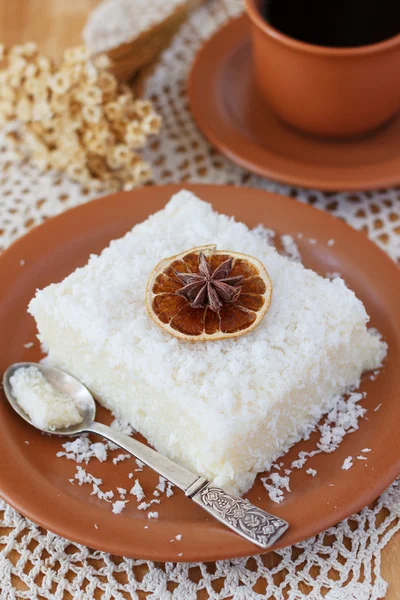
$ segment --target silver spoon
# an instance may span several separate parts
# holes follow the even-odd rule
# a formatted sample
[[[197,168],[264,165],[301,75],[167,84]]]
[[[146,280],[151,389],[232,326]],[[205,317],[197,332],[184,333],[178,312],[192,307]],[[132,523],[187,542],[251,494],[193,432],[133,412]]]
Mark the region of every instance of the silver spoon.
[[[95,421],[96,404],[89,390],[75,378],[61,370],[36,363],[25,362],[12,364],[3,375],[3,385],[6,396],[13,409],[28,423],[35,426],[19,405],[13,393],[10,379],[18,368],[36,367],[56,390],[71,397],[75,400],[82,419],[81,423],[70,427],[53,430],[40,429],[44,432],[61,436],[73,436],[85,433],[93,433],[104,437],[125,450],[180,488],[188,497],[222,523],[249,541],[264,549],[268,548],[276,542],[288,528],[287,522],[260,509],[246,500],[232,495],[179,465],[142,443],[127,435]]]

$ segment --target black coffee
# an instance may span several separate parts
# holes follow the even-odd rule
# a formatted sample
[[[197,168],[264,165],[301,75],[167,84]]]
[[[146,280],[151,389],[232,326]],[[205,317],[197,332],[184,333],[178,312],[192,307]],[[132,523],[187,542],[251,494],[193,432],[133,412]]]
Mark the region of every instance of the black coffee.
[[[397,35],[400,31],[400,0],[262,0],[262,10],[264,18],[274,27],[283,33],[298,40],[319,46],[338,47],[356,47],[376,43]]]

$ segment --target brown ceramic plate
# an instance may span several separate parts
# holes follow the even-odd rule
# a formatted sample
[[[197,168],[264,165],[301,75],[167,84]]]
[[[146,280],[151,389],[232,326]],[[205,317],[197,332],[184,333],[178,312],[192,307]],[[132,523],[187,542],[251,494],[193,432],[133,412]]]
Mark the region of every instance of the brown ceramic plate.
[[[305,135],[291,128],[278,119],[258,92],[253,80],[251,57],[250,27],[247,15],[231,21],[214,35],[204,46],[197,56],[189,78],[189,97],[191,109],[198,125],[213,145],[234,162],[253,172],[285,183],[325,190],[356,190],[380,188],[400,184],[400,117],[393,120],[383,128],[373,134],[348,141],[334,141]]]
[[[396,292],[399,288],[399,271],[393,262],[367,238],[327,214],[287,198],[252,189],[194,185],[187,187],[221,211],[254,226],[261,222],[281,233],[303,233],[305,237],[298,241],[305,264],[321,273],[340,271],[366,305],[374,326],[378,327],[389,343],[389,355],[383,371],[374,382],[366,377],[361,388],[369,392],[364,405],[369,408],[369,420],[363,420],[360,429],[347,437],[336,452],[311,458],[309,466],[319,471],[314,479],[300,469],[291,479],[292,491],[281,505],[271,502],[258,479],[248,496],[251,501],[289,521],[291,527],[279,541],[279,547],[291,544],[318,533],[362,508],[379,495],[400,473],[398,445],[400,372],[400,308]],[[55,457],[62,443],[60,439],[43,435],[22,421],[9,407],[1,393],[0,402],[0,494],[20,512],[46,528],[76,542],[119,555],[162,561],[207,561],[255,554],[257,548],[214,521],[178,491],[158,507],[159,520],[150,520],[130,502],[120,515],[111,514],[111,507],[90,494],[90,486],[71,485],[67,480],[75,475],[75,462]],[[33,320],[26,312],[26,306],[36,289],[60,280],[77,267],[85,264],[90,254],[99,252],[111,239],[119,237],[134,225],[164,206],[178,186],[146,188],[129,193],[106,197],[71,210],[44,223],[19,240],[0,257],[0,376],[11,362],[40,360],[41,354],[37,343],[29,350],[23,345],[35,339],[36,328]],[[129,460],[116,465],[92,461],[87,469],[111,487],[126,486],[132,466]],[[357,456],[364,447],[373,448],[366,462],[356,461],[351,471],[342,471],[341,466],[348,455]],[[147,469],[139,475],[144,487],[153,489],[157,476]],[[288,465],[300,450],[310,448],[310,441],[295,446],[284,459]],[[110,416],[104,410],[99,412],[100,420],[107,420]],[[170,539],[182,533],[182,540],[171,544]],[[317,238],[318,244],[312,245],[306,241],[307,237]],[[333,237],[337,242],[330,248],[326,242]],[[376,413],[373,409],[381,402],[382,406]]]

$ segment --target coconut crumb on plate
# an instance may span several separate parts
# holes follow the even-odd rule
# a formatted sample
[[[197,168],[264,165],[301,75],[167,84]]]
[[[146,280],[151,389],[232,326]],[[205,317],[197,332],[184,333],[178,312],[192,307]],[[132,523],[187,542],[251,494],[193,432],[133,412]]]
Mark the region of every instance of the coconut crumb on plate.
[[[160,476],[159,477],[159,481],[156,487],[156,491],[157,490],[160,492],[165,492],[167,481],[164,477]]]
[[[115,514],[120,514],[125,507],[128,502],[128,501],[119,500],[115,502],[114,502],[112,506],[112,512]]]
[[[290,481],[288,476],[283,477],[276,473],[272,473],[266,477],[261,477],[261,481],[268,494],[270,499],[274,502],[278,504],[284,500],[284,490],[290,492]]]
[[[315,477],[317,474],[317,470],[312,468],[308,468],[306,471],[306,474],[311,475],[309,476]]]
[[[167,484],[166,495],[167,498],[172,496],[174,493],[173,489],[174,487],[174,486],[171,481],[170,483],[168,480]]]
[[[127,490],[125,488],[117,487],[117,490],[120,495],[121,499],[124,500],[127,493]]]
[[[352,456],[348,456],[344,461],[341,468],[344,470],[349,470],[353,465],[353,458]]]
[[[136,479],[134,484],[129,493],[134,496],[135,496],[137,501],[140,502],[145,498],[145,494],[141,485],[138,479]]]
[[[113,464],[115,465],[118,463],[131,458],[133,457],[129,454],[120,453],[117,457],[113,458]]]

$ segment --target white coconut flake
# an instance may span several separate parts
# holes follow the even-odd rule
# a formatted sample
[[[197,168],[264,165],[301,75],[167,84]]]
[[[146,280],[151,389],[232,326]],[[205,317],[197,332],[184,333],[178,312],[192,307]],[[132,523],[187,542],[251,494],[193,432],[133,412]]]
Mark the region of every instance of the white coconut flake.
[[[126,495],[127,491],[126,489],[121,487],[117,487],[117,490],[120,495],[121,499],[124,500]]]
[[[98,529],[98,525],[96,524],[94,524],[94,528],[97,529]]]
[[[77,480],[79,485],[81,486],[85,483],[100,485],[102,484],[102,479],[98,478],[96,478],[92,475],[88,473],[87,473],[85,469],[78,465],[76,471],[74,478]]]
[[[144,470],[145,464],[138,459],[135,459],[137,466],[139,468],[135,469],[135,472],[140,472]]]
[[[330,239],[327,241],[327,245],[330,247],[331,247],[335,244],[335,240],[334,239]]]
[[[151,512],[147,513],[147,518],[150,519],[158,519],[159,517],[159,516],[158,512]]]
[[[111,502],[111,500],[114,496],[114,492],[111,490],[104,492],[99,489],[97,489],[95,488],[92,493],[91,495],[97,495],[98,498],[107,502]]]
[[[179,541],[182,539],[182,534],[179,534],[175,536],[175,538],[178,542]]]
[[[165,494],[167,498],[171,497],[174,493],[173,489],[174,487],[174,485],[170,482],[168,480],[167,484],[167,488]]]
[[[112,512],[115,514],[120,514],[125,507],[128,501],[117,500],[117,501],[113,503],[112,508]]]
[[[33,347],[34,345],[34,343],[33,342],[29,342],[24,344],[23,343],[23,347],[27,349],[29,349]]]
[[[358,461],[359,460],[363,460],[364,461],[368,460],[367,457],[363,456],[364,455],[361,455],[357,456]]]
[[[165,492],[167,480],[161,476],[159,478],[159,482],[156,487],[157,490],[162,493]]]
[[[372,448],[365,448],[361,450],[361,452],[366,453],[373,451],[370,449]]]
[[[341,468],[344,470],[349,470],[353,465],[353,461],[352,456],[348,456],[344,461]]]
[[[312,468],[308,468],[306,471],[307,474],[313,476],[311,477],[315,477],[317,474],[317,470]]]
[[[62,448],[64,448],[64,452],[60,450],[57,454],[57,457],[64,457],[70,460],[72,460],[79,464],[83,462],[88,464],[91,459],[95,458],[100,462],[106,461],[108,456],[108,446],[107,442],[100,442],[92,443],[87,435],[83,435],[72,441],[62,444]]]
[[[143,502],[137,506],[138,510],[148,510],[146,509],[150,508],[151,504],[146,502]]]
[[[117,457],[113,458],[113,464],[115,465],[121,462],[131,458],[131,455],[129,454],[119,454]]]
[[[137,501],[140,502],[145,498],[145,494],[141,485],[138,479],[136,479],[134,484],[130,491],[131,495],[135,496]]]
[[[380,404],[379,404],[374,408],[374,412],[376,412],[381,408],[382,404],[381,402]]]
[[[360,404],[364,396],[358,392],[353,392],[346,398],[340,397],[337,401],[333,409],[329,412],[323,423],[319,428],[321,436],[317,445],[319,449],[326,453],[330,453],[337,449],[340,444],[343,440],[346,434],[351,433],[357,430],[359,426],[359,419],[365,416],[367,409]]]
[[[21,267],[25,265],[25,260],[23,259],[21,259],[19,263]]]
[[[300,469],[305,465],[309,458],[311,458],[316,455],[320,453],[320,450],[314,450],[312,451],[300,451],[298,455],[298,459],[297,459],[291,463],[291,468],[294,469]]]
[[[262,477],[261,480],[271,500],[276,503],[281,503],[284,499],[284,489],[290,492],[289,481],[289,477],[285,476],[284,478],[277,473],[272,473],[267,477]]]

